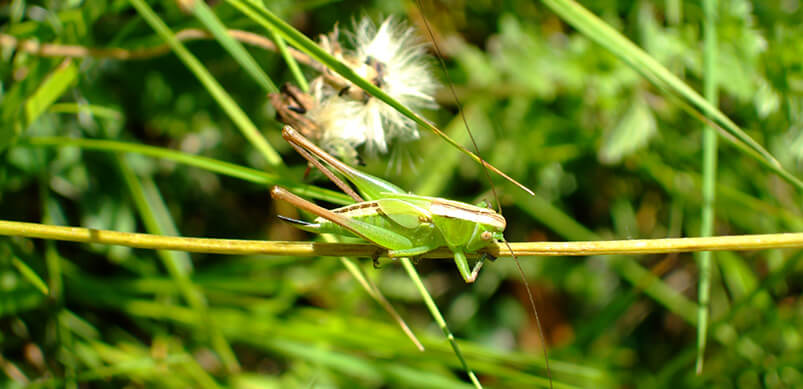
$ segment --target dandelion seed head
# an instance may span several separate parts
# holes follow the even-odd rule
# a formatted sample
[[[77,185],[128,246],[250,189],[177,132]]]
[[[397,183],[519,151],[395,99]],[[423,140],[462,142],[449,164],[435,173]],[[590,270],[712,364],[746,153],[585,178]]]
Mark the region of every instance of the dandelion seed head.
[[[337,30],[321,40],[323,48],[347,64],[362,77],[372,81],[389,95],[404,105],[414,110],[436,107],[433,94],[438,85],[431,73],[425,44],[420,41],[413,28],[392,17],[382,22],[378,27],[367,17],[354,24],[354,30],[349,36],[354,50],[344,51],[337,42]],[[358,146],[364,144],[368,153],[387,152],[389,142],[395,139],[406,141],[418,139],[417,124],[380,100],[358,93],[365,97],[360,101],[343,94],[343,89],[336,89],[324,82],[318,82],[312,93],[324,103],[310,116],[324,128],[321,144],[331,150],[327,143]],[[328,74],[329,79],[343,80],[338,76]],[[356,87],[346,82],[347,89]]]
[[[368,63],[372,59],[383,64],[381,88],[400,103],[413,109],[436,108],[433,93],[438,85],[431,73],[425,44],[420,40],[414,29],[390,16],[377,29],[370,18],[364,18],[357,23],[354,34],[355,52],[356,56],[361,63]],[[373,124],[384,125],[386,137],[368,139],[370,150],[372,141],[377,149],[382,152],[386,151],[385,139],[401,138],[401,140],[418,139],[417,124],[378,99],[370,99],[366,104],[366,109],[376,111],[381,119]]]
[[[354,161],[357,157],[356,148],[366,142],[366,136],[363,130],[365,126],[363,117],[364,107],[360,102],[335,96],[331,96],[318,105],[308,113],[308,117],[319,125],[323,130],[320,136],[319,143],[325,150],[347,161]]]

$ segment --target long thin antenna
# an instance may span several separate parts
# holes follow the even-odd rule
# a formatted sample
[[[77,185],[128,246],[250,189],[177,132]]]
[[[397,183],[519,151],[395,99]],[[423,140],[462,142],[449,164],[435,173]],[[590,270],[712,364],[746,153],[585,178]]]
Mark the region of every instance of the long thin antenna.
[[[458,107],[459,113],[477,155],[482,161],[483,170],[490,185],[492,193],[497,204],[498,213],[502,215],[501,203],[498,196],[486,162],[480,158],[480,153],[474,137],[471,131],[461,103],[457,95],[452,81],[447,69],[443,56],[435,38],[434,34],[424,13],[421,0],[416,0],[417,5],[428,34],[431,40],[440,65],[446,77],[450,92],[454,100]],[[503,240],[510,251],[515,262],[527,292],[532,311],[536,320],[537,328],[542,342],[545,361],[545,365],[550,389],[553,385],[549,363],[546,339],[544,335],[542,327],[531,289],[518,259],[511,247],[506,240]]]
[[[549,383],[550,389],[552,389],[552,381],[551,370],[549,364],[548,352],[547,348],[546,341],[538,312],[535,304],[535,300],[524,272],[517,257],[509,243],[505,240],[503,240],[514,260],[522,280],[525,286],[530,304],[535,318],[537,327],[543,346],[543,350],[545,361],[545,366]]]
[[[479,159],[480,153],[476,142],[471,131],[461,103],[455,91],[453,83],[449,74],[441,51],[430,26],[428,20],[424,14],[421,0],[417,0],[417,4],[427,31],[432,43],[440,65],[446,77],[450,92],[458,108],[458,111],[477,155]],[[487,167],[485,163],[482,163],[485,174],[491,186],[492,193],[497,204],[497,210],[500,215],[501,213],[501,205],[496,190]]]

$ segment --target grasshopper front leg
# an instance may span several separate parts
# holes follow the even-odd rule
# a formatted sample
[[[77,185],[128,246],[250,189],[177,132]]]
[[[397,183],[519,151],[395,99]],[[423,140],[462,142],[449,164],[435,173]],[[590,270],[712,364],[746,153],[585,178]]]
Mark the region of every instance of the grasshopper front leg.
[[[469,271],[469,266],[467,258],[463,250],[457,248],[453,248],[455,263],[460,273],[466,283],[471,283],[475,282],[481,269],[489,255],[484,253],[480,259],[475,264],[473,268]]]

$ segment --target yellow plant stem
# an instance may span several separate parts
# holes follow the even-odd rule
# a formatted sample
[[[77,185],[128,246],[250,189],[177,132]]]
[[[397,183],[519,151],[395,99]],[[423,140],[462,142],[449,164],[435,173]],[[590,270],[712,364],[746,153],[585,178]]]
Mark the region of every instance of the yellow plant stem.
[[[369,244],[328,243],[289,241],[270,241],[176,237],[137,233],[131,233],[75,227],[69,227],[0,220],[0,235],[125,246],[150,249],[237,255],[250,255],[257,254],[300,257],[333,256],[383,257],[388,254],[385,249]],[[709,237],[565,242],[514,242],[509,244],[516,256],[581,256],[622,254],[626,255],[706,251],[741,251],[777,248],[803,248],[803,233],[780,233],[774,234],[740,235]],[[503,243],[488,246],[486,252],[497,257],[510,256],[510,251]],[[422,258],[453,258],[453,253],[447,248],[439,248],[423,255]]]

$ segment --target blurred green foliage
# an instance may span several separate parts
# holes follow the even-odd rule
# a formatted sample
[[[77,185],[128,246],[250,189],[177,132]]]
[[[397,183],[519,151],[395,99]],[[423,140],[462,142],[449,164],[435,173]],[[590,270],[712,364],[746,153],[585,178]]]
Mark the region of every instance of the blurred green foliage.
[[[465,384],[459,365],[400,266],[372,270],[369,260],[361,262],[369,275],[423,339],[427,351],[420,353],[339,264],[330,258],[226,257],[0,237],[0,381],[13,388],[31,382],[54,387],[458,387]],[[424,13],[432,25],[483,158],[537,192],[535,199],[494,177],[504,207],[509,241],[651,238],[698,235],[700,209],[701,123],[611,54],[571,28],[541,3],[528,1],[457,1],[425,2]],[[184,44],[283,157],[288,168],[273,168],[183,61],[171,53],[140,60],[117,60],[99,56],[45,57],[4,42],[0,56],[0,219],[174,235],[256,239],[314,239],[278,222],[265,185],[142,155],[36,144],[35,137],[50,136],[115,140],[172,149],[278,174],[284,181],[303,182],[304,166],[281,139],[264,87],[212,38]],[[799,250],[769,250],[755,253],[717,253],[712,290],[712,323],[704,373],[694,375],[696,271],[690,253],[635,257],[520,258],[538,297],[556,384],[585,387],[794,387],[803,385],[803,276]],[[796,1],[754,2],[720,1],[718,12],[720,109],[797,176],[803,175],[803,7]],[[426,261],[417,265],[483,383],[500,387],[546,385],[540,342],[527,309],[526,295],[511,262],[499,260],[484,269],[475,285],[465,285],[451,264]],[[0,4],[0,32],[20,40],[95,48],[136,49],[161,45],[162,39],[127,1],[11,1]],[[743,153],[722,141],[717,184],[716,235],[803,231],[803,195]],[[697,1],[589,1],[588,8],[697,90],[702,88],[702,11]],[[489,185],[480,167],[430,133],[418,142],[396,145],[390,155],[365,156],[366,170],[417,193],[470,201],[487,197]],[[402,14],[423,31],[421,14],[412,2],[276,1],[269,8],[311,38],[359,18]],[[447,88],[437,96],[442,108],[426,114],[458,141],[469,143]],[[294,80],[280,54],[250,46],[246,50],[275,84]],[[150,2],[160,19],[174,31],[204,26],[201,21],[172,2]],[[215,16],[227,27],[271,35],[228,2],[210,2]],[[318,73],[302,66],[310,80]]]

